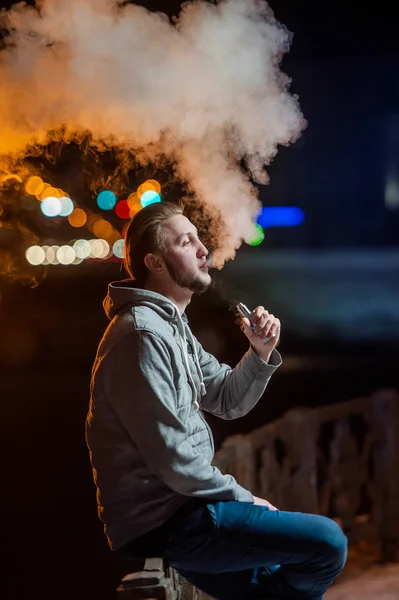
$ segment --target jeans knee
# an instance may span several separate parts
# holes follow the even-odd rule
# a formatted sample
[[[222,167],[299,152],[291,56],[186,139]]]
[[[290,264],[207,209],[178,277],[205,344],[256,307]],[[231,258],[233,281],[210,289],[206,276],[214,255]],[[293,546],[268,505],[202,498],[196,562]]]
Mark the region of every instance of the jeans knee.
[[[323,540],[323,556],[326,562],[330,565],[332,569],[337,570],[337,572],[341,571],[344,567],[347,559],[348,541],[346,536],[336,522],[331,519],[326,519],[326,534]]]

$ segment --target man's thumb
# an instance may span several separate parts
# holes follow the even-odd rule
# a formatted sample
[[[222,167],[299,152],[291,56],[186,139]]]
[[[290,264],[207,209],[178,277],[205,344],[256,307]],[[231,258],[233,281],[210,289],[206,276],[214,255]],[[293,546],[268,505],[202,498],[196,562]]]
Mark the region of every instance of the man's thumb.
[[[251,323],[247,317],[243,317],[242,320],[243,330],[246,335],[250,335],[254,333],[253,332]]]

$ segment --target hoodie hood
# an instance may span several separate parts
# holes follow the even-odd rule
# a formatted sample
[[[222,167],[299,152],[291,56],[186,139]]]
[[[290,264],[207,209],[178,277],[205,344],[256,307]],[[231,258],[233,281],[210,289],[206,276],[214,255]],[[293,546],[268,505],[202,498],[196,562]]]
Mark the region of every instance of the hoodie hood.
[[[152,291],[139,288],[135,284],[134,280],[127,279],[125,280],[111,282],[108,286],[108,292],[103,302],[103,307],[109,319],[113,319],[116,314],[122,310],[135,305],[147,306],[159,314],[164,320],[176,320],[179,318],[178,309],[172,301],[162,295]],[[182,319],[186,320],[185,314]]]

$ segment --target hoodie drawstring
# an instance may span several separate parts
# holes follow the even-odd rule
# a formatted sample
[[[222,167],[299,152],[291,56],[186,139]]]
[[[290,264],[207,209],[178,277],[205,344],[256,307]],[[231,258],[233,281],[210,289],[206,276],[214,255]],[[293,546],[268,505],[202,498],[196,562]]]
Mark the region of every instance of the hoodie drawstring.
[[[188,326],[186,329],[188,335],[189,341],[193,349],[194,356],[194,360],[199,378],[200,382],[200,395],[201,397],[205,395],[206,393],[206,388],[204,382],[203,375],[199,362],[198,354],[193,335],[191,331]]]

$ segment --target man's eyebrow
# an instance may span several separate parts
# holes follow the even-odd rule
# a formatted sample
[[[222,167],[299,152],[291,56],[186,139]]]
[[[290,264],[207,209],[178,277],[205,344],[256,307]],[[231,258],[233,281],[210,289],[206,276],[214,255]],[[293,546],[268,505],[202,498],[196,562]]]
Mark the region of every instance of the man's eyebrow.
[[[177,237],[177,241],[178,241],[185,236],[188,236],[194,233],[196,233],[194,234],[198,236],[198,230],[195,226],[194,228],[194,232],[193,231],[185,232],[181,234]]]

